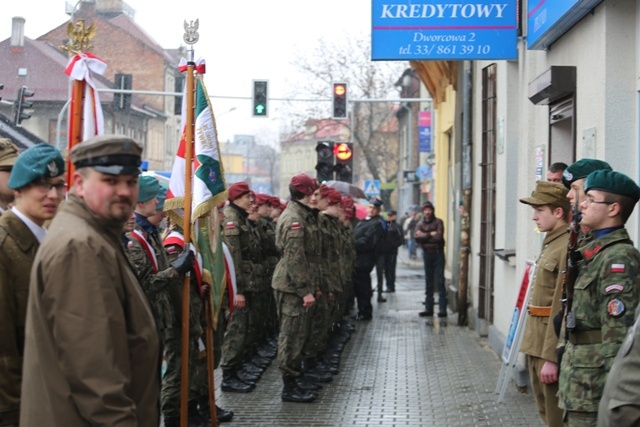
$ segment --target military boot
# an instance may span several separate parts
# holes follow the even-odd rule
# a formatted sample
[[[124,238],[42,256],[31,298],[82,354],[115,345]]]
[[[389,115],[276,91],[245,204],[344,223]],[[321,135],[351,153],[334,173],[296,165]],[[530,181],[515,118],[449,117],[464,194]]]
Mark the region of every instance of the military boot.
[[[255,385],[260,378],[260,375],[256,374],[253,374],[244,370],[240,370],[236,371],[236,377],[241,381],[244,383],[248,384]]]
[[[188,402],[188,427],[209,427],[211,424],[210,417],[204,417],[198,409],[197,400],[192,400]]]
[[[317,396],[309,391],[304,391],[298,388],[294,377],[284,375],[283,378],[283,384],[284,384],[281,398],[283,402],[284,401],[299,403],[310,403],[314,401]]]
[[[208,398],[203,396],[196,399],[198,406],[198,410],[201,416],[205,418],[208,422],[207,426],[211,425],[210,407]],[[233,411],[223,409],[216,405],[216,414],[218,423],[226,422],[231,421],[234,415]]]
[[[239,380],[236,376],[236,371],[232,369],[224,369],[223,372],[223,380],[221,386],[221,390],[226,392],[247,393],[251,392],[254,389],[255,385],[246,384]]]
[[[313,382],[320,383],[328,383],[332,381],[333,377],[331,373],[322,370],[318,368],[317,363],[315,359],[305,359],[303,365],[303,374],[305,378]]]
[[[164,420],[164,426],[167,427],[180,427],[180,420],[179,416],[173,416],[171,417],[164,417],[163,422]]]
[[[306,391],[310,391],[314,392],[319,390],[322,389],[322,385],[319,384],[311,381],[304,377],[304,375],[300,375],[299,377],[296,377],[296,383],[299,389]]]

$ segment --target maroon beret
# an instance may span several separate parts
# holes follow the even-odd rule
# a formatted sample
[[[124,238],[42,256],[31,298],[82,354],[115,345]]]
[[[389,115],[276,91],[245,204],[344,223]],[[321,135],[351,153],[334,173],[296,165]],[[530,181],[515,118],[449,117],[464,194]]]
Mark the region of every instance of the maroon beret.
[[[269,202],[272,208],[281,208],[281,204],[280,199],[276,196],[272,196]]]
[[[263,193],[258,193],[256,194],[255,203],[258,207],[259,206],[270,203],[271,201],[271,196]]]
[[[290,185],[301,193],[305,195],[309,195],[313,194],[318,187],[317,180],[304,173],[300,173],[292,177]]]
[[[238,182],[231,185],[228,189],[228,200],[233,201],[237,199],[245,194],[250,192],[249,185],[245,182]]]
[[[340,204],[342,200],[342,195],[336,190],[330,187],[327,187],[327,190],[323,191],[322,197],[324,197],[328,199],[329,205],[333,205]]]

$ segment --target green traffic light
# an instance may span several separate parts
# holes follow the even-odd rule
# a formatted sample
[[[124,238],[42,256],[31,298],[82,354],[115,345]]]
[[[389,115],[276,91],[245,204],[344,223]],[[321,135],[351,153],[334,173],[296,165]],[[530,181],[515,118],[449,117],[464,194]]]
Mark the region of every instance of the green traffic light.
[[[259,115],[261,115],[263,114],[265,110],[265,106],[263,104],[259,104],[255,106],[256,113]]]

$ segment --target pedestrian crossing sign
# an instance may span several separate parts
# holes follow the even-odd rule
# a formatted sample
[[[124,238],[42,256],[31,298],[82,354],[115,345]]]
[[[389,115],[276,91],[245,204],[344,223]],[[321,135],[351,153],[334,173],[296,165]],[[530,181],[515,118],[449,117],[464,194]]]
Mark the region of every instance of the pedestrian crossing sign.
[[[364,192],[366,196],[371,197],[380,196],[380,181],[378,180],[365,180]]]

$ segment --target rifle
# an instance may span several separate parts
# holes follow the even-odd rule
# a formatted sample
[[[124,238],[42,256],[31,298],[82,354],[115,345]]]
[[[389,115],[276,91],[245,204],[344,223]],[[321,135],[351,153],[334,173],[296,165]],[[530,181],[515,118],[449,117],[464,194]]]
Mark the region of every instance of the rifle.
[[[580,256],[577,249],[578,241],[578,235],[580,227],[579,223],[578,198],[578,191],[575,190],[574,204],[572,207],[572,217],[569,229],[568,249],[565,273],[563,279],[563,302],[565,325],[565,337],[568,338],[568,332],[575,330],[575,315],[572,310],[575,283],[578,275],[578,271],[580,260]]]

